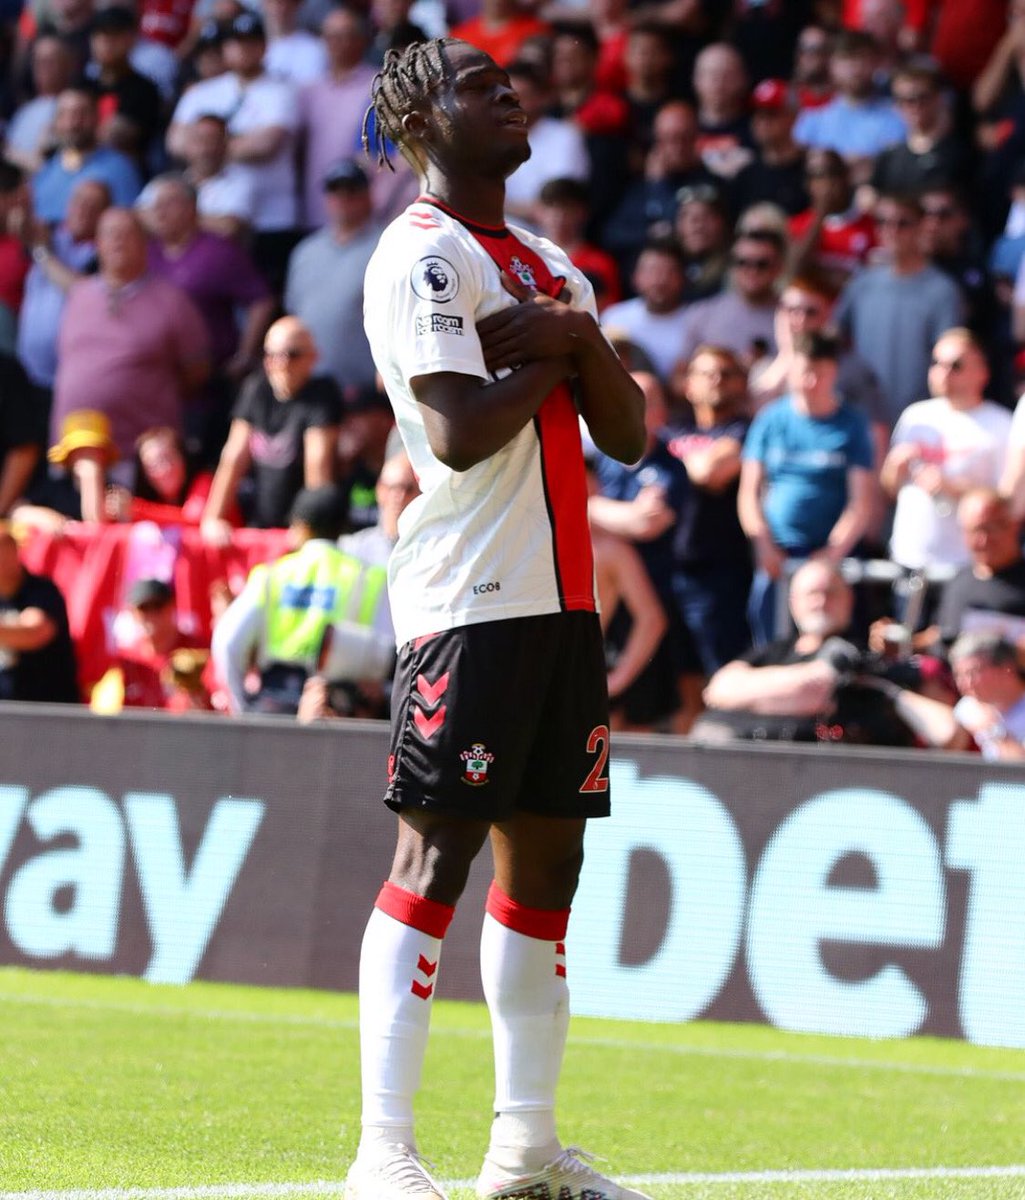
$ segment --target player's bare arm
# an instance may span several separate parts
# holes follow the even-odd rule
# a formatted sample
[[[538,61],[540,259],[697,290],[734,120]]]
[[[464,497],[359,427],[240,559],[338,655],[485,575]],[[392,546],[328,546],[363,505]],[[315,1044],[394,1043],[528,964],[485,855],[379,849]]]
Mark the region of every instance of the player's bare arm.
[[[635,462],[644,451],[643,395],[589,313],[533,290],[503,274],[503,284],[519,301],[477,323],[486,365],[491,372],[555,356],[570,356],[579,385],[579,404],[592,437],[601,451],[623,462]]]
[[[568,357],[552,357],[529,363],[499,380],[485,383],[476,377],[454,372],[439,372],[412,378],[409,385],[423,413],[425,429],[432,452],[441,462],[454,471],[465,471],[495,454],[514,438],[533,417],[552,388],[572,374],[574,365]]]

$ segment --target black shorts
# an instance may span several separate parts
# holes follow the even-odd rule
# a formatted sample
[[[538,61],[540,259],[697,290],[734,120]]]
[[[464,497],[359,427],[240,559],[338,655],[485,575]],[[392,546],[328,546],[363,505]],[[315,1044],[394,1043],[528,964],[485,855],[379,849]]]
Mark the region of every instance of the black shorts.
[[[503,821],[519,810],[554,817],[596,817],[609,815],[608,704],[602,637],[596,613],[571,612],[472,624],[411,641],[400,650],[393,690],[389,780],[385,801],[391,809],[416,808],[450,812],[471,819]]]

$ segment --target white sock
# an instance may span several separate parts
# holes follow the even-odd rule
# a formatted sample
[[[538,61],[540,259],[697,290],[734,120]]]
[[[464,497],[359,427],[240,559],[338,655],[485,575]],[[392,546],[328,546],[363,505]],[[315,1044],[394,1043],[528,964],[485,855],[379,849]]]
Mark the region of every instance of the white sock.
[[[454,909],[386,883],[380,893],[365,930],[361,948],[359,992],[362,1093],[362,1152],[381,1142],[400,1143],[415,1149],[413,1099],[420,1082],[443,938]]]
[[[492,883],[481,935],[481,977],[492,1024],[496,1078],[495,1114],[487,1158],[503,1170],[522,1173],[540,1170],[560,1152],[555,1123],[555,1097],[569,1024],[569,995],[566,981],[564,940],[569,911],[536,910],[515,903]]]

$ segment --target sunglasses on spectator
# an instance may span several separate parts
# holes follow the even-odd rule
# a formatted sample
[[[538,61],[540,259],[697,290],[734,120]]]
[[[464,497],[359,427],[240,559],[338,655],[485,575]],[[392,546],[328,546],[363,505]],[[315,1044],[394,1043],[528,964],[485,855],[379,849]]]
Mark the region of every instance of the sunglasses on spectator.
[[[918,223],[916,218],[907,216],[877,216],[874,221],[878,227],[904,229],[913,227]]]
[[[773,260],[768,258],[756,258],[744,256],[734,256],[731,260],[732,265],[737,267],[755,270],[771,270],[775,264]]]
[[[949,219],[956,215],[956,209],[950,206],[944,205],[939,206],[929,207],[923,207],[923,216],[939,219]]]
[[[294,361],[306,356],[307,350],[300,348],[286,348],[284,349],[265,349],[263,353],[265,358],[270,359],[286,359],[290,361]]]
[[[783,303],[781,306],[784,312],[791,314],[812,317],[819,315],[822,311],[821,307],[816,305],[796,303]]]
[[[829,47],[827,42],[811,41],[810,42],[798,43],[797,49],[799,53],[812,54],[823,54],[828,53]]]
[[[964,360],[959,357],[954,359],[946,360],[933,357],[931,365],[935,367],[948,370],[953,373],[961,371],[964,366]]]

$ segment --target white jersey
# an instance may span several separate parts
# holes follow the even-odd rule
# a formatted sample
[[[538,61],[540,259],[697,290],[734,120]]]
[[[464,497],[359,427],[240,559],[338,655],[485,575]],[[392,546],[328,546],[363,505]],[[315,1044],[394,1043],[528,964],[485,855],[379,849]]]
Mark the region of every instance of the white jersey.
[[[431,451],[419,406],[409,385],[412,377],[450,371],[489,381],[475,323],[515,301],[501,285],[499,265],[545,292],[558,294],[564,281],[573,305],[596,315],[592,286],[553,243],[514,227],[490,228],[464,223],[432,202],[417,201],[387,227],[369,264],[363,289],[366,333],[422,493],[400,515],[398,541],[389,563],[389,595],[398,644],[455,626],[575,609],[597,609],[578,416],[567,386],[556,387],[533,420],[496,454],[461,473],[442,464]]]

